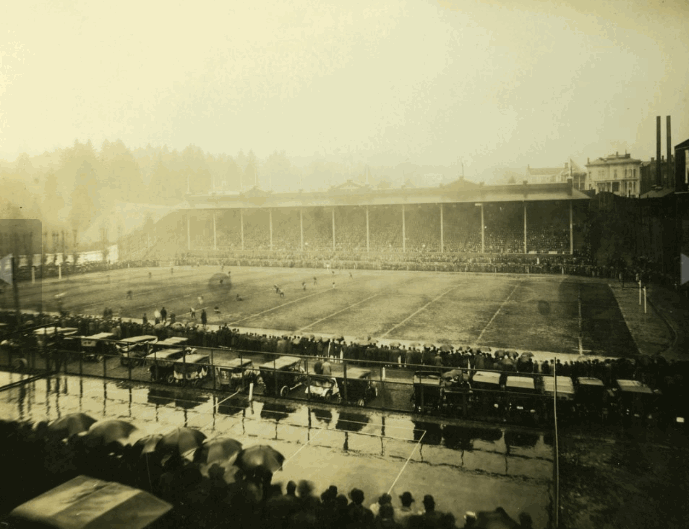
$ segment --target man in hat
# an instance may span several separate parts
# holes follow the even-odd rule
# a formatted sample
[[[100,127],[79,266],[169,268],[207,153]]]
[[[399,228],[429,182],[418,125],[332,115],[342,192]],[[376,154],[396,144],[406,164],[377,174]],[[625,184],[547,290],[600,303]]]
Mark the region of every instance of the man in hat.
[[[348,505],[347,512],[348,510],[348,520],[350,524],[360,526],[364,525],[365,526],[371,525],[374,519],[372,512],[370,510],[363,506],[364,496],[363,491],[355,487],[350,493],[350,498],[353,502]]]
[[[392,505],[392,498],[389,494],[383,493],[379,498],[377,502],[373,504],[369,507],[374,516],[378,516],[381,506],[388,504],[388,505]]]
[[[415,501],[411,493],[408,491],[399,496],[402,506],[397,512],[396,520],[405,528],[408,524],[408,518],[415,514],[412,509],[412,503]]]
[[[425,512],[419,512],[425,520],[427,525],[435,526],[439,523],[442,513],[435,510],[435,503],[434,499],[432,495],[425,495],[423,501]]]

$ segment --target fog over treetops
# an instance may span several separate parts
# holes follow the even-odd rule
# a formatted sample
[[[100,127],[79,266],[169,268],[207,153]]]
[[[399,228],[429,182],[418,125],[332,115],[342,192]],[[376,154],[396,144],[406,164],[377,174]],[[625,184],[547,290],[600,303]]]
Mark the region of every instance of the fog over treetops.
[[[316,155],[293,162],[285,152],[275,152],[262,161],[251,151],[240,151],[235,155],[212,155],[191,144],[182,151],[171,150],[166,147],[130,149],[119,140],[112,142],[106,140],[98,150],[91,142],[82,143],[75,141],[72,147],[32,156],[21,154],[14,162],[0,161],[0,185],[3,190],[0,200],[0,218],[39,218],[44,224],[44,231],[65,230],[70,233],[76,230],[82,243],[100,241],[102,237],[101,228],[107,227],[109,240],[113,240],[139,227],[149,218],[156,220],[184,201],[186,193],[238,192],[254,186],[277,192],[324,190],[350,179],[379,188],[398,187],[408,181],[415,185],[438,185],[455,179],[460,175],[461,165],[447,167],[421,166],[407,162],[392,166],[370,167],[363,163]]]

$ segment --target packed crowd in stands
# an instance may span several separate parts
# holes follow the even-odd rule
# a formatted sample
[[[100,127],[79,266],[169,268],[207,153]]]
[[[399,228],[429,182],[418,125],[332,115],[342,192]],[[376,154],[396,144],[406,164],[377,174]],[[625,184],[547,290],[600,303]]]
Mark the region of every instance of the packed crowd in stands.
[[[333,484],[319,494],[313,483],[308,481],[281,483],[273,483],[275,466],[244,456],[245,451],[261,447],[246,447],[228,438],[208,440],[201,431],[190,428],[180,428],[169,435],[150,435],[137,438],[137,430],[124,421],[106,421],[99,423],[87,415],[73,413],[50,423],[43,421],[36,423],[0,420],[0,453],[6,458],[4,466],[23,470],[13,478],[0,480],[0,521],[7,527],[13,527],[9,512],[22,503],[80,475],[107,481],[113,481],[154,494],[174,506],[171,512],[157,527],[303,529],[307,528],[358,529],[406,528],[445,529],[474,527],[483,515],[468,512],[462,521],[446,510],[449,506],[437,505],[431,493],[418,500],[407,490],[395,498],[385,492],[377,498],[366,498],[362,489],[354,488],[346,495]],[[527,512],[519,514],[520,524],[509,527],[532,528],[532,520]],[[285,457],[269,448],[262,449],[281,464]],[[485,514],[510,519],[503,509],[499,508],[495,512]],[[213,443],[222,449],[211,450]]]

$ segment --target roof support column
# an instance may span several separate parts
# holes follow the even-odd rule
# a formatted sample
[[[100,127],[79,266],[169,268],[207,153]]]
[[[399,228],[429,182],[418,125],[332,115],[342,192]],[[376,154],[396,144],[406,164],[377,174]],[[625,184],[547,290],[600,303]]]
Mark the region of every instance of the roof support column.
[[[243,252],[245,248],[244,241],[244,232],[243,213],[243,209],[240,209],[240,224],[241,244],[241,248]]]
[[[440,252],[444,254],[444,230],[443,211],[443,204],[440,204]]]
[[[402,232],[403,252],[406,252],[406,233],[405,212],[405,206],[403,203],[402,208]]]
[[[214,246],[214,250],[217,250],[217,241],[216,222],[216,213],[214,210],[212,215],[213,225],[213,234]]]
[[[333,206],[332,213],[332,237],[333,251],[335,251],[336,247],[336,240],[335,213],[335,209]]]
[[[527,204],[525,201],[523,205],[524,228],[524,240],[523,244],[524,248],[524,253],[527,254],[527,249],[528,251],[527,244]]]
[[[303,222],[303,211],[300,207],[299,213],[300,219],[300,234],[301,250],[303,253],[304,249],[304,243]]]
[[[366,243],[367,253],[370,252],[370,242],[369,221],[369,207],[367,204],[366,209]]]
[[[187,212],[187,249],[189,252],[191,248],[190,229],[190,214],[191,213]]]
[[[269,209],[269,237],[270,251],[273,251],[273,232],[272,213],[272,209]]]
[[[480,206],[481,212],[481,253],[485,253],[485,232],[484,211],[484,205],[482,202]]]
[[[570,255],[573,255],[573,251],[574,247],[573,242],[573,203],[570,199],[569,204],[569,222],[570,232],[569,236],[570,240]]]

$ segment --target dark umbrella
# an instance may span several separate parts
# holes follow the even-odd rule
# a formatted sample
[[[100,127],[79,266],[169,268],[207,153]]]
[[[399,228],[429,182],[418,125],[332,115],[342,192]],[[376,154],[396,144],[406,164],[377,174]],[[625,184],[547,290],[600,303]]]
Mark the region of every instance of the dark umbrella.
[[[280,470],[285,459],[283,455],[271,447],[266,445],[256,445],[240,451],[235,464],[244,471],[248,472],[257,468],[262,467],[272,472]]]
[[[135,444],[137,446],[142,446],[142,454],[146,454],[155,452],[157,444],[164,436],[161,434],[151,434],[143,437],[137,440]]]
[[[440,351],[445,352],[451,352],[452,350],[452,346],[450,345],[443,345],[440,347]]]
[[[204,441],[203,445],[197,449],[194,455],[194,462],[205,464],[210,464],[216,462],[229,460],[239,453],[242,449],[242,445],[239,441],[226,437],[219,437],[214,439]]]
[[[195,450],[201,446],[206,437],[201,431],[191,428],[181,427],[175,429],[162,437],[156,445],[156,451],[164,453],[172,453],[177,452],[181,455],[191,450]]]
[[[184,329],[184,325],[180,322],[176,322],[170,326],[172,327],[170,328],[177,330],[182,330]]]
[[[203,464],[198,467],[202,475],[209,478],[219,476],[221,475],[226,484],[232,484],[241,481],[243,473],[241,469],[233,464],[230,459],[225,461],[218,461],[207,464]]]
[[[477,515],[477,522],[475,527],[482,529],[517,529],[520,527],[518,523],[511,518],[505,511],[499,508],[494,511],[486,512],[479,512]]]
[[[97,421],[84,413],[73,413],[65,416],[50,423],[47,430],[59,436],[59,438],[63,439],[82,432],[88,431],[91,426]]]
[[[534,354],[530,352],[523,352],[521,355],[521,357],[528,358],[533,358],[534,356]]]
[[[129,437],[136,428],[135,426],[128,422],[116,419],[109,419],[95,422],[84,435],[87,440],[90,444],[100,444],[107,445],[113,442],[118,442],[125,445]]]
[[[159,324],[155,324],[154,327],[155,330],[163,330],[165,326],[161,323],[157,323]]]

